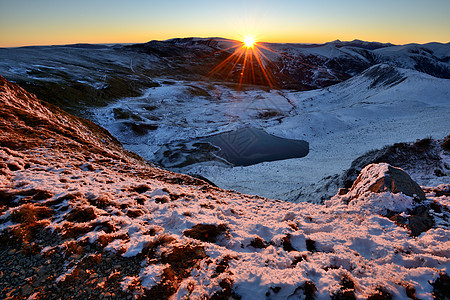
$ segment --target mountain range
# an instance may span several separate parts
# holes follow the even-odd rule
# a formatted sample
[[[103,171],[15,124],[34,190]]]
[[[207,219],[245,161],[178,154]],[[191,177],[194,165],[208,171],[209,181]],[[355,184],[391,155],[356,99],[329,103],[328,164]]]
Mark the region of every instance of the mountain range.
[[[175,80],[211,80],[239,84],[242,67],[242,57],[229,74],[227,69],[208,77],[211,71],[222,62],[231,57],[240,46],[240,42],[218,38],[207,39],[193,38],[184,38],[130,45],[101,45],[81,44],[57,46],[43,46],[0,49],[0,73],[8,79],[18,83],[41,97],[70,109],[76,104],[79,110],[81,105],[101,105],[110,99],[132,96],[136,96],[141,89],[158,85],[157,77]],[[450,79],[450,43],[444,44],[438,43],[397,45],[358,41],[342,42],[338,40],[329,43],[321,44],[273,44],[261,43],[261,51],[270,61],[266,67],[275,80],[274,87],[283,89],[308,90],[326,87],[343,81],[377,64],[384,63],[397,67],[415,70],[440,78]],[[268,86],[267,81],[260,75],[247,83]],[[254,70],[261,68],[253,61]]]
[[[272,79],[271,86],[261,74],[248,81],[240,81],[243,64],[239,57],[240,42],[218,38],[208,39],[189,38],[130,45],[99,45],[79,44],[75,45],[0,49],[0,73],[38,96],[76,115],[86,117],[106,128],[130,150],[155,163],[172,170],[206,178],[221,187],[283,200],[320,202],[336,193],[340,184],[335,180],[349,168],[353,160],[369,151],[400,142],[411,142],[431,136],[439,140],[448,135],[449,121],[449,70],[450,44],[439,43],[396,45],[358,41],[346,42],[336,41],[323,44],[271,44],[261,43],[258,49],[266,58],[265,69]],[[210,146],[200,150],[197,140],[209,139],[210,136],[238,130],[243,127],[260,128],[277,137],[306,140],[310,144],[311,150],[307,158],[265,163],[243,168],[229,168]],[[224,61],[226,68],[211,72]],[[254,69],[258,70],[258,63],[253,59]],[[429,182],[414,178],[423,185]],[[356,139],[364,142],[352,143]]]

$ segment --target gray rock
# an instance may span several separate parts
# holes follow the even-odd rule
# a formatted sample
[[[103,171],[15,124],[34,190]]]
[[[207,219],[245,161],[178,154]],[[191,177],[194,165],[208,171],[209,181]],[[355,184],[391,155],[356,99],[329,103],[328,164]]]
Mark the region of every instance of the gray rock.
[[[415,198],[418,200],[426,200],[425,194],[419,185],[405,172],[402,169],[394,167],[388,164],[370,164],[362,170],[360,174],[351,187],[349,192],[356,191],[356,196],[362,195],[365,191],[370,191],[374,193],[390,192],[395,193],[401,193]],[[379,166],[384,166],[384,170],[379,172],[370,173]],[[360,184],[365,181],[369,184]],[[367,179],[371,176],[372,178]]]
[[[390,217],[390,219],[398,225],[406,228],[410,231],[412,236],[419,236],[422,232],[426,232],[435,225],[434,219],[430,214],[430,208],[425,206],[417,206],[414,210],[410,211],[408,217],[403,217],[400,213]]]
[[[354,160],[351,165],[351,166],[341,177],[339,184],[340,186],[348,189],[356,179],[363,168],[368,165],[374,163],[387,163],[403,169],[407,171],[411,170],[415,170],[418,165],[422,167],[422,172],[426,172],[428,174],[433,174],[435,169],[442,168],[442,161],[440,157],[441,146],[438,142],[428,138],[426,138],[412,143],[399,143],[376,150],[370,151]]]

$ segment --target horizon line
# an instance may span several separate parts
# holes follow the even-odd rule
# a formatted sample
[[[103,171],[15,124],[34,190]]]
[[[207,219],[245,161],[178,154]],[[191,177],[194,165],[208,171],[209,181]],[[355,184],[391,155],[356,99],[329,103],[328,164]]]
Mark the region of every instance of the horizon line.
[[[15,48],[38,47],[58,47],[80,45],[102,45],[107,46],[122,45],[126,45],[143,44],[154,41],[165,42],[176,39],[201,39],[206,40],[221,39],[231,41],[240,41],[236,39],[221,37],[209,37],[189,36],[184,37],[174,37],[167,39],[153,39],[142,42],[79,42],[55,44],[29,44],[13,46],[0,46],[1,49],[10,48]],[[393,46],[401,46],[415,44],[420,45],[424,45],[432,43],[450,44],[450,41],[446,42],[436,41],[431,41],[423,43],[417,42],[410,42],[402,44],[398,44],[390,42],[382,42],[374,40],[372,41],[364,40],[356,38],[352,40],[344,40],[336,39],[331,41],[323,42],[275,42],[257,41],[258,43],[269,44],[287,44],[310,45],[319,45],[317,46],[328,44],[335,42],[348,43],[357,41],[371,43],[389,44]]]

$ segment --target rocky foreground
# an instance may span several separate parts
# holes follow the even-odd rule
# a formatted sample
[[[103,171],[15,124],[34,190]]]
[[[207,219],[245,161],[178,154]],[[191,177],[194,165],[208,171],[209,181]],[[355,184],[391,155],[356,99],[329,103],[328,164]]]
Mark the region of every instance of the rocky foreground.
[[[450,242],[450,183],[434,187],[420,187],[403,171],[385,163],[371,164],[365,167],[352,185],[321,205],[306,203],[297,204],[262,198],[219,189],[201,180],[159,169],[123,149],[107,131],[88,121],[71,115],[39,99],[0,77],[0,297],[4,299],[105,299],[320,299],[448,299],[449,292]],[[442,147],[442,157],[449,157],[448,148]]]

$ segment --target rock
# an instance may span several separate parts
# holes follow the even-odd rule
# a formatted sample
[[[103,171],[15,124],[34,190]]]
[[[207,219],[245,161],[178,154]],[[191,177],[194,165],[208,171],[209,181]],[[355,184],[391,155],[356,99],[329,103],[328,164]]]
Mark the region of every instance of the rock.
[[[411,235],[414,236],[418,236],[423,232],[425,232],[429,230],[434,224],[434,222],[431,216],[427,213],[426,213],[422,215],[411,215],[409,218],[409,228],[411,231]]]
[[[448,135],[443,141],[441,145],[443,150],[448,151],[446,152],[450,152],[450,135]]]
[[[158,129],[158,125],[154,124],[137,123],[129,122],[125,122],[124,124],[130,127],[133,132],[137,135],[139,136],[147,134],[149,131],[153,131],[157,129]]]
[[[450,279],[449,275],[445,273],[441,273],[439,278],[433,283],[432,282],[433,290],[433,294],[436,300],[437,299],[448,299],[448,296],[450,292]]]
[[[394,167],[386,163],[372,164],[365,167],[357,178],[348,192],[347,196],[340,195],[340,197],[348,197],[348,202],[363,197],[367,192],[376,193],[390,192],[395,194],[400,193],[414,198],[417,201],[404,209],[390,205],[379,211],[381,215],[388,217],[398,225],[406,228],[410,231],[412,236],[417,236],[433,227],[434,223],[433,217],[430,214],[430,209],[429,204],[425,203],[426,198],[424,192],[418,184],[411,179],[409,175],[399,168]],[[372,202],[371,207],[377,204]],[[407,213],[405,216],[401,213]]]
[[[419,165],[423,167],[421,171],[431,175],[434,173],[434,170],[442,165],[442,160],[440,157],[441,147],[438,142],[430,138],[426,138],[412,143],[396,143],[378,150],[372,150],[359,157],[353,161],[350,168],[342,175],[340,185],[349,189],[363,168],[368,165],[374,163],[387,163],[398,167],[408,171],[411,170],[415,170]]]
[[[414,197],[418,200],[426,200],[425,194],[419,185],[411,179],[411,177],[401,169],[392,166],[386,163],[381,163],[379,164],[371,164],[365,167],[353,184],[349,191],[350,193],[355,192],[354,198],[358,197],[364,194],[368,191],[375,193],[389,192],[394,193],[402,193],[408,196]]]

